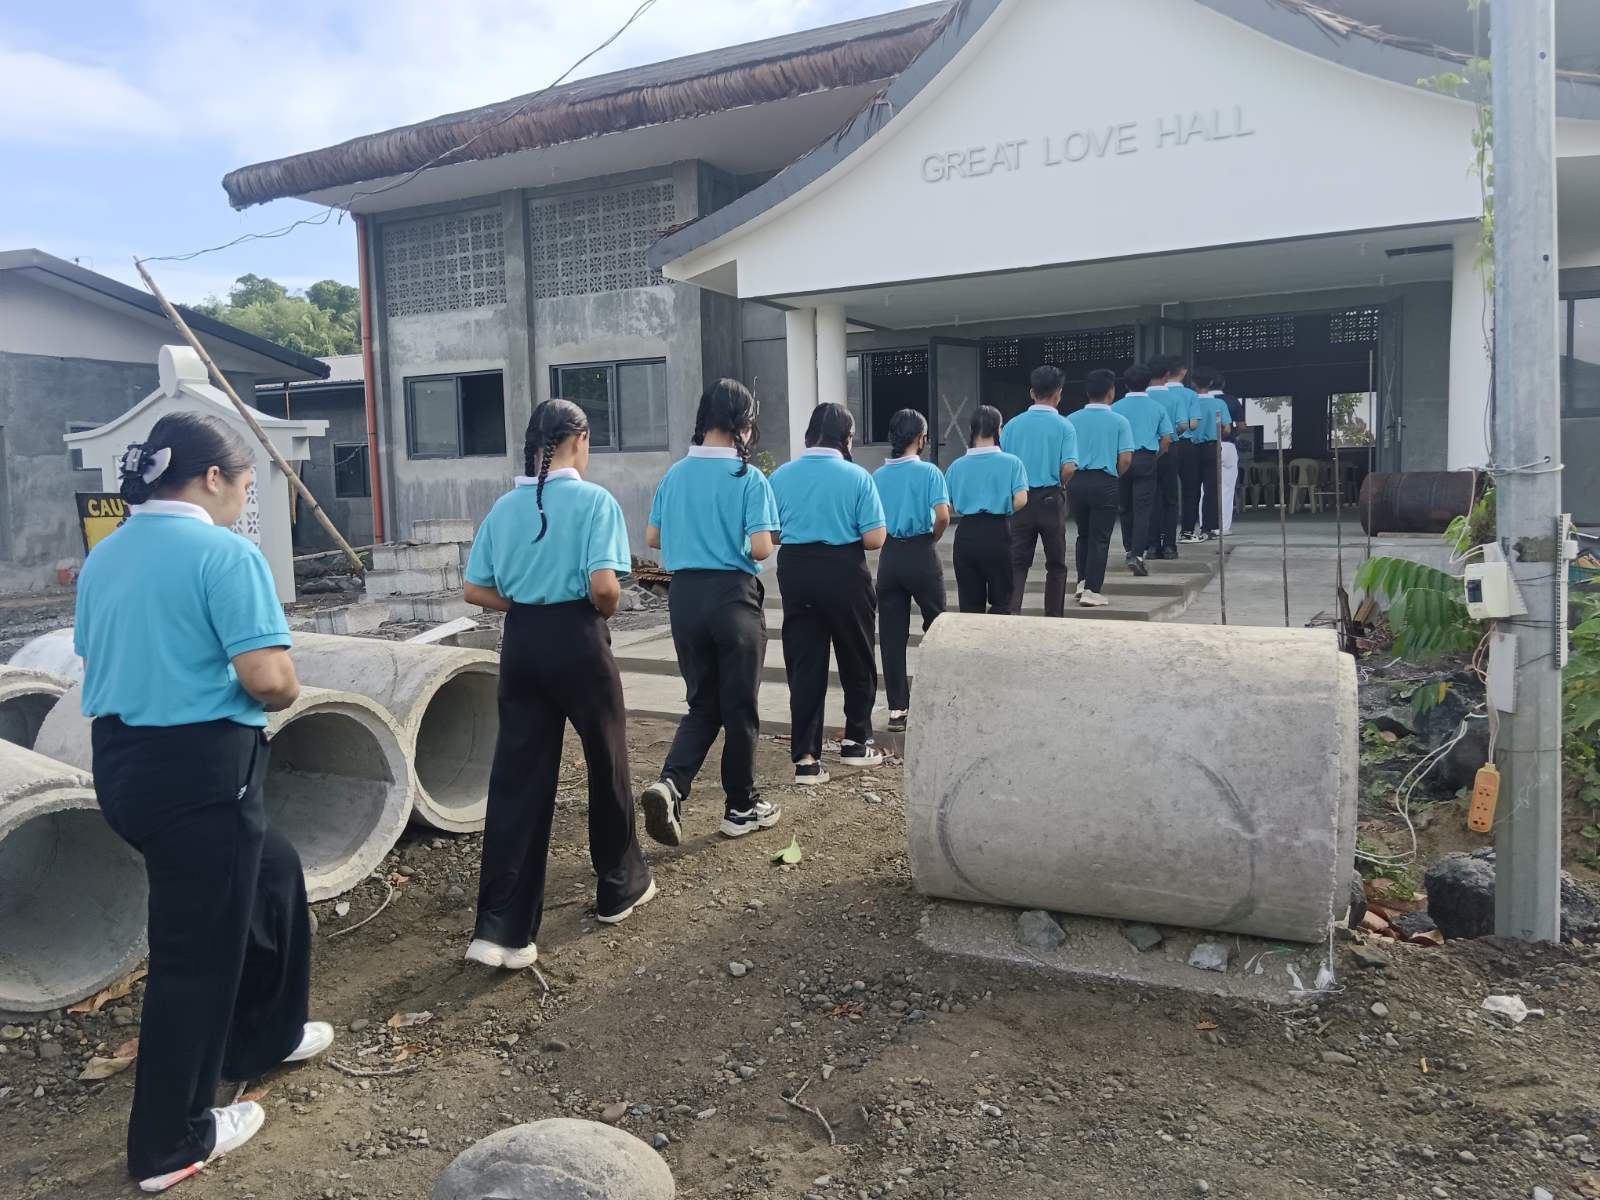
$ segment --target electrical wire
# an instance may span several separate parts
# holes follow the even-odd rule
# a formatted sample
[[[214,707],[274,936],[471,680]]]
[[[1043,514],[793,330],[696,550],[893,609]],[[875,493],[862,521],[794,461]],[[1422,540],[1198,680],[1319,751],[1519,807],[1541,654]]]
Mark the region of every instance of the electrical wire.
[[[450,147],[402,176],[380,187],[354,191],[345,201],[346,208],[325,207],[316,216],[298,219],[276,230],[243,234],[225,243],[184,253],[136,258],[139,263],[166,262],[186,262],[202,256],[222,251],[250,241],[281,238],[300,228],[323,225],[336,216],[341,223],[346,210],[361,199],[381,195],[410,183],[427,170],[468,149],[480,139],[519,116],[525,114],[534,102],[563,83],[586,62],[613,44],[655,4],[658,0],[643,0],[616,31],[577,60],[550,84],[534,93],[500,119],[480,130],[466,141]]]
[[[1489,707],[1485,704],[1484,711],[1471,711],[1462,719],[1454,736],[1427,754],[1412,767],[1396,786],[1392,797],[1395,808],[1406,825],[1411,844],[1409,852],[1397,855],[1379,855],[1357,850],[1355,858],[1385,868],[1408,866],[1416,861],[1419,851],[1417,832],[1409,811],[1412,794],[1426,776],[1466,735],[1469,721],[1486,719]]]

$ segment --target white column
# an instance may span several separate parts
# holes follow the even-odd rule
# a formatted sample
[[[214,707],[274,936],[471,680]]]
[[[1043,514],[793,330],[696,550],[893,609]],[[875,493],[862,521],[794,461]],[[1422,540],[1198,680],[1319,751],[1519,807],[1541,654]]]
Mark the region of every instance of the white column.
[[[1483,467],[1489,458],[1487,438],[1491,381],[1491,357],[1486,342],[1490,335],[1490,304],[1485,279],[1477,267],[1478,236],[1475,231],[1455,238],[1450,341],[1447,447],[1447,468],[1452,470]]]
[[[812,412],[818,401],[817,342],[817,309],[799,308],[786,311],[786,330],[789,457],[798,458],[804,446],[804,434]]]
[[[848,404],[846,323],[844,308],[839,305],[823,305],[816,310],[817,403]],[[863,431],[857,430],[858,441],[863,435]]]

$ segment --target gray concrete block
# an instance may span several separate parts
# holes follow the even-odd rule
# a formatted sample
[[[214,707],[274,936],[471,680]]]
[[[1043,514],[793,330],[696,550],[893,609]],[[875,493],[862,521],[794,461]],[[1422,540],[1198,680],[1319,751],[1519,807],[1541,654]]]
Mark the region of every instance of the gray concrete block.
[[[425,623],[438,624],[464,617],[475,616],[480,610],[466,602],[459,592],[454,590],[445,590],[432,593],[392,596],[387,602],[391,620],[399,622]]]
[[[372,551],[372,566],[375,571],[384,572],[462,566],[461,547],[455,543],[443,543],[411,544],[399,543],[376,546]]]
[[[558,1118],[515,1126],[492,1134],[465,1150],[443,1172],[432,1193],[432,1200],[672,1200],[676,1191],[670,1170],[657,1152],[633,1135],[597,1122]]]
[[[364,603],[317,610],[313,615],[315,631],[324,634],[347,635],[375,631],[389,620],[388,608],[382,604]]]
[[[62,1008],[97,992],[135,967],[145,956],[146,877],[141,856],[111,831],[99,810],[88,773],[6,742],[0,742],[0,898],[0,1012],[39,1013]]]
[[[410,568],[393,571],[373,570],[366,575],[366,589],[369,599],[379,599],[396,596],[415,596],[444,591],[459,591],[463,585],[462,570],[458,565],[426,568]]]
[[[1308,942],[1324,941],[1331,921],[1345,912],[1354,841],[1358,728],[1354,666],[1329,631],[1051,620],[945,613],[921,642],[917,668],[917,715],[907,735],[907,842],[915,884],[926,895]]]
[[[476,525],[471,519],[426,519],[413,522],[413,542],[428,544],[449,543],[470,543],[475,535]]]

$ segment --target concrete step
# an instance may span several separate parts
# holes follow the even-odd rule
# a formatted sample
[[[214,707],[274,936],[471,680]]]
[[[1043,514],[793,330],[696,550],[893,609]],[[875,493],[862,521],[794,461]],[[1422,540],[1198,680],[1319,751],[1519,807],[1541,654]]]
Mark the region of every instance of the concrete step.
[[[366,591],[369,598],[376,599],[394,597],[418,596],[447,591],[460,591],[463,585],[462,567],[456,565],[396,570],[375,570],[368,572],[365,578]]]
[[[372,551],[373,571],[384,573],[461,567],[465,561],[464,555],[469,546],[464,543],[440,542],[420,544],[396,543],[375,546]]]

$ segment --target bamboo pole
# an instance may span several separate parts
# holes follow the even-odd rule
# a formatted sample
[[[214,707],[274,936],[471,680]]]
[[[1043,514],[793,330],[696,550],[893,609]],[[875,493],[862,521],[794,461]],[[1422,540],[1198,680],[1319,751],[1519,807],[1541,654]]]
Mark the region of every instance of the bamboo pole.
[[[348,559],[357,574],[364,574],[365,566],[357,553],[348,543],[299,476],[274,446],[249,409],[243,402],[176,308],[166,298],[140,260],[135,258],[135,266],[147,286],[183,338],[204,363],[212,380],[229,398],[237,411],[266,450],[274,465],[286,475],[298,495],[303,498],[314,516]]]

